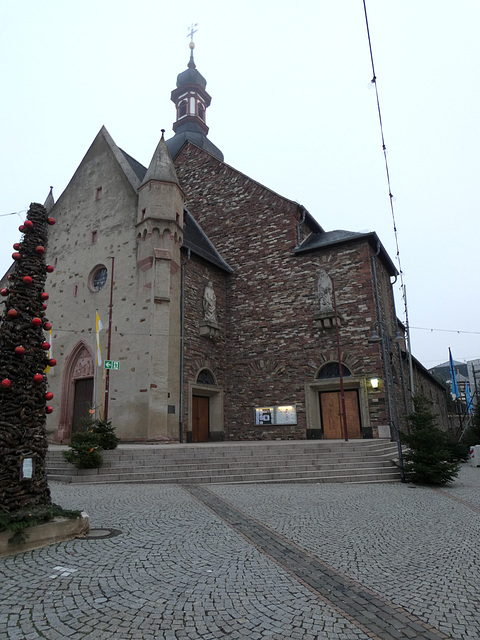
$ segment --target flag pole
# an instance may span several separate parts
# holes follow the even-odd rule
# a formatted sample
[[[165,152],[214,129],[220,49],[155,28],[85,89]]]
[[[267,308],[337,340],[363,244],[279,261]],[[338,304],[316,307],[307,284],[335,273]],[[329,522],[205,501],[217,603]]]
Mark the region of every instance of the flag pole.
[[[343,376],[341,359],[341,355],[339,335],[338,317],[336,301],[334,280],[332,278],[332,289],[333,301],[335,316],[336,337],[338,358],[339,369],[340,383],[340,389],[342,410],[343,424],[344,438],[347,443],[348,441],[348,436],[347,419],[345,399],[345,394],[343,380]]]
[[[112,262],[111,273],[110,300],[109,311],[108,342],[107,351],[107,360],[111,360],[111,347],[112,325],[113,299],[114,275],[114,263],[115,259],[112,255],[111,260]],[[106,375],[104,374],[105,383],[104,388],[104,420],[108,422],[109,394],[109,383],[110,381],[109,370],[103,370],[106,371]]]

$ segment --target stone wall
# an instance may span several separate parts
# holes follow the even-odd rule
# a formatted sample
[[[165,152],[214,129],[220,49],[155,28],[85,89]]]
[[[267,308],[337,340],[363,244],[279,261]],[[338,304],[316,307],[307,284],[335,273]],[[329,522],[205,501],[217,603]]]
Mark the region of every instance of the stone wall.
[[[188,143],[176,159],[177,172],[185,193],[189,209],[234,271],[228,278],[226,293],[226,351],[225,426],[226,438],[238,439],[305,438],[307,427],[305,400],[305,384],[314,379],[323,363],[338,360],[335,330],[319,330],[313,317],[318,308],[317,285],[319,270],[323,268],[335,282],[338,310],[341,322],[340,339],[342,358],[354,376],[366,378],[369,374],[384,377],[380,346],[369,342],[377,315],[371,264],[372,248],[366,239],[307,254],[295,254],[300,213],[298,205],[267,189]],[[298,420],[296,426],[254,426],[254,407],[296,404]],[[388,423],[384,390],[369,396],[370,427]],[[394,317],[388,273],[381,261],[377,260],[382,300],[389,317]]]

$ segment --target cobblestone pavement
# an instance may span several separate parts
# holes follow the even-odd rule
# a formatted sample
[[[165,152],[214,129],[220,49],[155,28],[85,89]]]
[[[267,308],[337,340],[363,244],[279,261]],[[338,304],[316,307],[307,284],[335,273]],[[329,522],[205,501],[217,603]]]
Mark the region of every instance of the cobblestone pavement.
[[[70,508],[83,508],[90,514],[92,527],[121,530],[116,537],[79,539],[0,560],[0,640],[114,639],[121,640],[232,638],[314,640],[480,639],[480,469],[464,465],[454,486],[438,490],[399,484],[360,485],[298,484],[264,485],[113,485],[87,486],[52,484],[53,501]]]

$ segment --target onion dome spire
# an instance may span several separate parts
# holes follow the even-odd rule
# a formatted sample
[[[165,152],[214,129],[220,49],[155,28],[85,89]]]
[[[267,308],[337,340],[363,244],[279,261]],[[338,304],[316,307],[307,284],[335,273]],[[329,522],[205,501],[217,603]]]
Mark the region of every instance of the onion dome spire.
[[[207,137],[209,129],[206,123],[206,110],[211,102],[211,97],[206,91],[206,80],[197,70],[193,54],[195,46],[193,40],[196,24],[192,25],[189,32],[190,40],[189,44],[190,52],[190,58],[186,70],[177,76],[176,87],[171,94],[171,99],[176,105],[176,120],[173,125],[175,136],[166,142],[172,157],[174,158],[187,139],[223,161],[223,154]]]

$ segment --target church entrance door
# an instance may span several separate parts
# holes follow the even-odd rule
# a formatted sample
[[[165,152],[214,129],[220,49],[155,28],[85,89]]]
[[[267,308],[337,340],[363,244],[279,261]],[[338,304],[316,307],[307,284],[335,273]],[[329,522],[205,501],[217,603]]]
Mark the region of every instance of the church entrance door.
[[[72,433],[85,430],[84,419],[90,417],[89,411],[92,406],[92,402],[94,385],[94,378],[89,378],[79,379],[75,381],[75,385],[73,409],[72,429]]]
[[[344,439],[342,412],[341,393],[338,391],[320,392],[320,397],[321,415],[324,439]],[[348,390],[344,392],[347,423],[348,439],[362,438],[358,394],[358,390]]]
[[[192,395],[192,442],[205,442],[209,441],[209,397]]]

